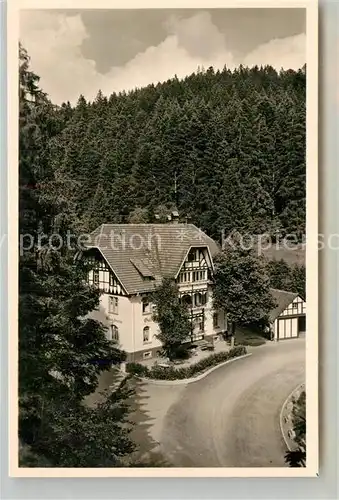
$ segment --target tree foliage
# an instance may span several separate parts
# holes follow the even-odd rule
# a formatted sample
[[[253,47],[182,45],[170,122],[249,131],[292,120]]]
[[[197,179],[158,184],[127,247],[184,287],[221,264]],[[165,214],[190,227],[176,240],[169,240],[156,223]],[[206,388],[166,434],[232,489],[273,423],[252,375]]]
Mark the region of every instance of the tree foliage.
[[[75,226],[83,231],[93,230],[98,224],[133,221],[154,222],[154,215],[161,207],[174,205],[182,217],[191,217],[190,221],[219,241],[223,229],[226,234],[235,229],[257,234],[264,232],[275,235],[278,228],[282,235],[293,232],[300,236],[305,230],[305,100],[306,76],[304,70],[276,72],[272,67],[241,68],[231,71],[225,67],[222,71],[202,70],[180,80],[176,78],[140,89],[104,97],[100,92],[94,102],[88,102],[82,95],[75,106],[63,105],[56,110],[57,121],[62,127],[61,133],[49,141],[46,153],[51,174],[48,192],[53,201],[60,204]]]
[[[267,263],[266,268],[270,281],[270,286],[277,289],[296,292],[305,300],[306,298],[306,271],[305,266],[296,264],[292,265],[288,265],[287,262],[282,259],[280,260],[272,260]]]
[[[295,433],[295,439],[297,443],[301,445],[305,443],[306,439],[306,393],[304,390],[300,395],[297,401],[294,402],[292,413],[293,429]]]
[[[252,250],[243,248],[238,243],[233,246],[229,245],[215,259],[214,281],[213,296],[214,308],[226,311],[228,321],[232,324],[246,325],[255,324],[266,321],[269,313],[275,304],[269,288],[269,280],[265,270],[264,262],[253,253]]]
[[[307,392],[303,391],[297,400],[293,402],[292,417],[293,426],[293,430],[295,435],[294,439],[297,444],[297,448],[294,450],[286,452],[285,457],[285,462],[291,467],[305,467],[306,461],[306,393]]]
[[[19,435],[24,446],[29,446],[30,463],[47,463],[53,466],[116,466],[123,455],[131,451],[126,422],[125,390],[107,400],[107,406],[88,409],[83,406],[82,399],[96,388],[98,373],[123,359],[123,353],[106,340],[102,325],[88,318],[86,314],[99,304],[99,293],[85,284],[86,268],[64,244],[67,231],[86,232],[103,223],[153,222],[156,212],[160,221],[166,221],[168,212],[175,207],[183,220],[189,220],[217,239],[235,229],[249,233],[275,232],[303,234],[305,225],[305,69],[278,73],[270,67],[215,71],[211,68],[194,73],[181,80],[176,77],[165,82],[105,97],[100,90],[93,103],[80,96],[77,103],[55,106],[39,86],[39,77],[31,71],[27,52],[19,46],[19,161],[20,185],[19,210],[20,232],[28,236],[20,240],[19,287]],[[224,253],[217,262],[215,302],[229,311],[231,321],[246,323],[263,319],[271,305],[265,273],[260,262],[244,252]],[[166,279],[153,298],[157,307],[156,318],[160,326],[159,336],[169,357],[173,357],[184,339],[190,336],[189,318],[178,297],[175,284]],[[302,288],[303,274],[295,269],[292,279]]]
[[[187,310],[180,300],[178,293],[178,288],[173,279],[168,278],[164,278],[162,283],[153,294],[152,298],[152,302],[155,306],[155,311],[153,317],[154,321],[158,323],[160,331],[157,337],[161,341],[163,350],[166,356],[171,360],[175,358],[180,350],[183,341],[190,337],[191,327]]]
[[[121,426],[119,412],[124,413],[122,393],[112,397],[106,406],[91,410],[84,407],[82,403],[83,398],[95,390],[99,373],[124,360],[125,354],[105,338],[104,326],[88,317],[88,313],[99,305],[99,292],[88,285],[86,279],[88,270],[83,262],[75,258],[76,252],[65,244],[65,225],[58,206],[44,189],[51,178],[46,152],[48,140],[57,140],[61,132],[59,115],[44,93],[38,87],[39,78],[29,70],[29,59],[24,49],[20,47],[19,57],[20,95],[19,164],[20,201],[19,209],[21,234],[26,234],[25,238],[20,238],[19,284],[19,435],[22,445],[29,445],[29,460],[34,461],[32,457],[37,456],[42,464],[46,461],[54,466],[74,466],[80,462],[84,467],[109,463],[113,466],[124,450],[128,454],[130,447],[125,431]],[[103,435],[109,439],[101,454],[97,454],[100,441],[103,447]],[[92,454],[89,449],[88,442],[92,442]]]

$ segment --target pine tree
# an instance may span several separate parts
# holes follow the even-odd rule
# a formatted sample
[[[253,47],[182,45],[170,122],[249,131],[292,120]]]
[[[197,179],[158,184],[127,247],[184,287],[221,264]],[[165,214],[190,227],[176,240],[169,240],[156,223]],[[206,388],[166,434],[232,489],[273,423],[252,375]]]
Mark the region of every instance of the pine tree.
[[[138,207],[152,214],[158,205],[175,204],[181,214],[190,215],[191,221],[219,240],[222,230],[228,232],[235,228],[258,234],[265,232],[274,237],[295,232],[300,240],[305,230],[305,77],[303,70],[277,73],[272,67],[239,68],[233,72],[224,67],[224,71],[200,70],[181,81],[176,78],[127,93],[113,94],[107,99],[100,91],[92,104],[80,96],[77,105],[70,110],[67,105],[56,110],[56,120],[63,131],[48,143],[48,165],[57,182],[50,187],[50,193],[64,204],[63,212],[80,228],[87,231],[102,222],[126,222],[130,214]]]

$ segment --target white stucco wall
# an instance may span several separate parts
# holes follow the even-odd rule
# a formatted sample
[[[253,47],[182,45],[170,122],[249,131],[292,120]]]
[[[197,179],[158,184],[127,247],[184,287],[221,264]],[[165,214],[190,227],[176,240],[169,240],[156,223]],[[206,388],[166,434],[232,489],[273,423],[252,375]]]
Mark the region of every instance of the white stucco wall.
[[[108,302],[110,294],[103,293],[100,298],[100,304],[98,309],[93,311],[90,315],[92,318],[102,322],[107,328],[107,337],[108,339],[109,326],[113,324],[118,328],[119,334],[119,345],[122,349],[127,351],[127,349],[131,344],[132,319],[131,312],[131,306],[129,298],[125,296],[118,296],[118,310],[117,314],[108,312],[109,310]]]
[[[158,324],[152,320],[152,307],[149,313],[144,314],[142,307],[142,296],[136,296],[129,297],[125,296],[118,296],[118,314],[109,313],[109,300],[110,294],[105,293],[100,296],[100,306],[90,314],[92,318],[102,322],[108,329],[111,324],[116,325],[119,331],[119,347],[128,353],[140,351],[145,351],[160,347],[162,345],[155,335],[159,332]],[[204,307],[205,317],[205,327],[204,336],[217,335],[221,332],[226,330],[225,316],[222,310],[218,312],[219,319],[218,323],[218,327],[214,328],[213,323],[212,292],[210,286],[207,290],[207,302]],[[143,330],[147,325],[150,330],[149,342],[143,342]],[[201,310],[202,308],[194,308],[194,312]]]
[[[141,296],[132,296],[130,300],[131,306],[131,314],[133,318],[132,335],[132,341],[129,345],[129,349],[125,348],[127,352],[133,352],[161,347],[161,342],[155,337],[159,330],[157,323],[154,322],[152,318],[152,312],[145,314],[143,314],[142,307],[142,300]],[[144,327],[149,327],[150,331],[149,342],[143,342],[143,331]]]
[[[161,344],[156,337],[158,330],[158,326],[152,319],[152,313],[147,314],[143,314],[142,307],[142,301],[140,296],[124,297],[126,296],[118,296],[118,314],[109,313],[109,294],[104,293],[100,298],[100,306],[98,310],[94,310],[90,315],[92,318],[102,322],[108,328],[113,324],[117,326],[119,330],[119,347],[128,353],[161,347]],[[147,326],[150,328],[150,333],[149,342],[143,342],[143,328]]]

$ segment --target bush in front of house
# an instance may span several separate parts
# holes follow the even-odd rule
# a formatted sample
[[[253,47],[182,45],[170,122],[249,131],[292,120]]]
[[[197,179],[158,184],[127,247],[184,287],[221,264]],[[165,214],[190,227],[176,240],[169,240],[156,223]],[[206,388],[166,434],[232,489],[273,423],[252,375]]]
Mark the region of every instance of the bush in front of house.
[[[246,354],[247,350],[245,346],[236,346],[229,351],[212,354],[209,356],[190,366],[177,368],[172,366],[166,368],[156,365],[155,365],[150,369],[146,366],[136,363],[127,363],[126,367],[126,371],[131,374],[142,377],[159,380],[177,380],[190,378],[199,375],[208,369],[226,361]]]
[[[126,369],[127,373],[138,376],[143,377],[149,376],[148,375],[149,370],[148,367],[139,363],[133,362],[131,362],[126,364]]]

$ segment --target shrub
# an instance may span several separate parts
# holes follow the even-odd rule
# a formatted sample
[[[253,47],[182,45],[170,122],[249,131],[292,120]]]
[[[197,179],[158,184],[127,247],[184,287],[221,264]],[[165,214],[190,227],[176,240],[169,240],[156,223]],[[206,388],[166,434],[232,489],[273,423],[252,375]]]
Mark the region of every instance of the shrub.
[[[147,376],[149,371],[148,367],[139,363],[133,362],[131,362],[126,364],[126,369],[127,373],[138,376]]]
[[[236,346],[229,351],[212,354],[196,363],[187,367],[176,368],[173,366],[166,368],[155,365],[150,369],[143,365],[136,363],[128,363],[126,367],[126,371],[137,376],[160,380],[179,380],[193,377],[206,371],[207,369],[229,360],[243,355],[247,353],[246,346]]]
[[[149,373],[149,378],[161,380],[174,380],[188,378],[189,374],[188,368],[184,367],[180,368],[170,367],[166,368],[155,365],[152,368]]]
[[[241,341],[241,345],[248,346],[253,346],[253,347],[262,345],[266,343],[266,339],[262,337],[250,337],[244,336],[243,340],[242,338]],[[235,340],[235,345],[237,345],[237,343]]]

